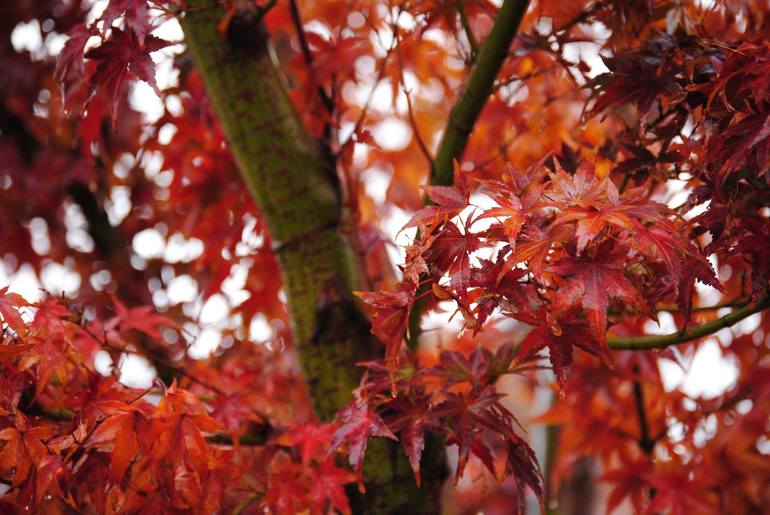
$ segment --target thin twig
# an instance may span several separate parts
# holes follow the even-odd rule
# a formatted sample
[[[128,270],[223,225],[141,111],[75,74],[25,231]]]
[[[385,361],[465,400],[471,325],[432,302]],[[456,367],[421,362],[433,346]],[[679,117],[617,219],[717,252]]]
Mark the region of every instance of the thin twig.
[[[184,376],[191,381],[220,395],[226,396],[226,393],[217,387],[209,384],[203,381],[187,371],[182,367],[180,367],[160,357],[154,357],[155,360],[172,370],[180,376]],[[129,354],[142,354],[129,349],[116,347],[108,343],[106,339],[100,338],[84,324],[80,325],[81,329],[102,346],[106,348],[117,352],[121,352]]]
[[[402,51],[401,53],[399,34],[397,30],[394,37],[397,41],[396,48],[400,72],[400,77],[402,89],[406,99],[408,110],[408,115],[413,131],[415,135],[415,139],[421,152],[428,162],[431,169],[431,176],[433,173],[433,158],[419,130],[416,119],[410,93],[407,89],[404,78],[404,69]]]
[[[341,154],[346,147],[352,143],[353,139],[362,126],[366,118],[370,104],[373,99],[376,90],[383,78],[386,68],[387,62],[392,52],[396,46],[396,40],[394,37],[393,42],[387,51],[380,64],[377,76],[373,85],[362,108],[362,110],[355,124],[353,129],[348,137],[338,148],[337,155]]]
[[[296,30],[304,60],[312,77],[313,75],[313,57],[308,44],[303,25],[296,0],[290,0],[289,4],[290,8],[290,13],[292,21]],[[320,83],[317,87],[318,94],[326,110],[331,114],[334,110],[334,105],[333,101],[326,92]]]
[[[467,14],[464,7],[464,0],[456,0],[456,7],[467,39],[471,48],[471,62],[475,62],[477,56],[479,52],[478,42],[473,34]]]
[[[656,443],[650,436],[649,424],[645,405],[644,394],[640,380],[638,378],[633,380],[633,391],[639,424],[640,430],[639,443],[640,447],[646,455],[651,457]],[[638,375],[639,371],[638,366],[634,368],[634,372]]]

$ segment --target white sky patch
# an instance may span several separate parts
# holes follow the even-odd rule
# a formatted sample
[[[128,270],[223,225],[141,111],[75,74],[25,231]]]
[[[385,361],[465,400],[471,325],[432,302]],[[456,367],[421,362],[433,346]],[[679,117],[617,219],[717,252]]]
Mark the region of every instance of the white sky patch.
[[[145,389],[151,386],[156,376],[156,372],[147,359],[142,356],[133,354],[125,355],[125,354],[120,357],[119,364],[120,372],[119,381],[128,387]]]
[[[249,325],[249,339],[256,342],[265,342],[271,339],[274,335],[273,329],[263,314],[257,314],[252,319]]]
[[[204,248],[202,240],[195,238],[185,239],[181,233],[175,233],[167,239],[164,257],[164,261],[171,263],[176,263],[181,262],[188,263],[196,259],[202,255]]]
[[[150,228],[141,231],[135,234],[132,243],[132,247],[135,253],[145,259],[153,259],[163,257],[165,250],[165,241],[158,229]]]
[[[713,338],[709,338],[702,344],[689,363],[686,363],[684,372],[677,364],[665,359],[659,360],[659,365],[663,379],[664,386],[667,391],[678,389],[693,397],[713,398],[722,394],[736,382],[738,375],[738,370],[732,358],[727,359],[723,356],[718,342]]]
[[[425,314],[422,320],[422,326],[424,329],[425,333],[437,332],[438,343],[442,343],[440,340],[442,336],[447,337],[447,341],[443,343],[449,343],[454,334],[458,333],[464,326],[464,318],[460,313],[456,313],[457,305],[454,301],[444,301],[439,303],[439,307],[441,311],[432,311]]]
[[[44,294],[40,289],[41,285],[37,278],[33,268],[27,264],[23,264],[12,274],[8,274],[6,266],[0,266],[0,287],[8,286],[8,291],[20,295],[29,302],[36,302],[42,299]]]
[[[222,282],[221,291],[226,297],[231,306],[237,306],[246,300],[250,297],[250,293],[244,289],[250,268],[247,263],[236,263],[231,268],[230,275]]]
[[[17,52],[26,51],[32,53],[38,50],[43,44],[41,29],[38,20],[30,20],[32,21],[18,24],[13,30],[11,34],[11,43]]]
[[[379,205],[383,205],[386,200],[386,195],[391,179],[391,174],[379,168],[372,168],[365,171],[364,174],[363,186],[366,193],[372,199]],[[388,234],[391,238],[395,237],[389,233]]]
[[[113,361],[109,354],[103,350],[98,350],[94,358],[94,366],[97,371],[101,374],[105,376],[111,374],[113,367]]]
[[[401,231],[401,230],[411,217],[412,213],[403,210],[395,206],[389,206],[387,214],[382,220],[381,227],[383,231],[396,245],[387,245],[387,251],[392,263],[396,265],[403,264],[406,256],[405,247],[411,244],[415,234],[416,230],[412,228]]]
[[[685,202],[689,196],[689,191],[686,190],[687,181],[674,179],[671,179],[665,183],[665,191],[664,195],[666,199],[665,202],[668,206],[673,209],[679,206]]]
[[[66,236],[67,245],[74,250],[87,253],[93,251],[95,246],[93,238],[86,232],[87,222],[79,205],[71,203],[66,206],[64,220],[67,231]]]
[[[198,336],[194,340],[188,349],[188,354],[195,359],[205,359],[217,348],[221,340],[221,333],[215,329],[208,328],[202,330]]]
[[[198,294],[198,286],[196,281],[190,276],[185,274],[173,278],[169,283],[167,289],[168,300],[171,305],[178,304],[184,302],[190,302],[194,301]]]
[[[389,151],[396,151],[401,150],[407,146],[411,140],[412,136],[412,128],[400,118],[390,117],[377,124],[372,130],[372,134],[377,144],[383,149]]]
[[[229,305],[225,297],[221,294],[217,293],[209,297],[201,310],[198,321],[204,325],[209,325],[218,324],[224,321],[229,311]]]
[[[81,284],[81,279],[79,274],[68,267],[57,263],[49,263],[43,269],[41,273],[41,281],[44,289],[54,295],[63,294],[67,296],[72,296],[76,294]]]
[[[672,314],[666,312],[658,313],[658,320],[657,324],[654,320],[646,320],[644,327],[645,333],[652,335],[662,335],[672,333],[678,330]]]
[[[111,189],[110,197],[105,203],[105,209],[107,212],[110,223],[115,226],[120,224],[130,212],[132,204],[130,198],[131,192],[129,188],[125,186],[116,186]]]
[[[33,249],[37,254],[42,256],[49,253],[51,244],[50,241],[47,222],[43,218],[37,217],[31,220],[28,226],[31,238],[31,245]]]

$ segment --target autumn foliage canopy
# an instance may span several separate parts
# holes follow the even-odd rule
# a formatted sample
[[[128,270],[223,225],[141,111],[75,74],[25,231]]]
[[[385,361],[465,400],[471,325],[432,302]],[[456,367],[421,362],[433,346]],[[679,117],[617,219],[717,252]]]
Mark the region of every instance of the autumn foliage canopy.
[[[752,514],[770,511],[770,5],[767,0],[389,0],[38,0],[2,2],[0,25],[0,513],[548,513]],[[699,390],[672,383],[709,349],[719,387]]]

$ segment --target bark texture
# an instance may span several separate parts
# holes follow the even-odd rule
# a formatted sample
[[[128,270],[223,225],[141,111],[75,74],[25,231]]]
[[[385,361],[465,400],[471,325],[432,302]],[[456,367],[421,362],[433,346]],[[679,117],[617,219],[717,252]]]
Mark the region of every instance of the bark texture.
[[[351,245],[344,233],[340,198],[335,170],[303,125],[288,96],[284,77],[276,63],[258,10],[248,10],[235,14],[224,36],[217,27],[224,15],[224,9],[208,0],[191,0],[182,18],[185,39],[244,178],[260,209],[271,235],[279,260],[288,301],[294,337],[317,416],[328,421],[349,399],[360,378],[356,362],[380,357],[382,346],[371,336],[369,323],[352,297],[358,277]],[[351,504],[356,513],[435,513],[439,512],[438,497],[444,474],[443,451],[435,444],[426,452],[424,486],[417,488],[408,462],[398,444],[382,440],[371,441],[364,470],[366,495],[350,490]]]

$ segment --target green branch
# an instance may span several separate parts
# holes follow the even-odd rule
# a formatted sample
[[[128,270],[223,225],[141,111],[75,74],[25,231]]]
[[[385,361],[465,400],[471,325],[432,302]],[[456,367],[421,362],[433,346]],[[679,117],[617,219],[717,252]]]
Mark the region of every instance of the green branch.
[[[451,110],[447,126],[444,133],[435,162],[435,171],[431,179],[431,185],[451,185],[453,178],[453,161],[461,159],[474,126],[493,89],[496,77],[508,53],[509,48],[528,5],[528,0],[505,0],[498,12],[491,31],[485,40],[478,54],[476,64],[471,74],[465,89]]]
[[[701,325],[665,335],[655,335],[635,337],[613,337],[607,338],[607,343],[610,348],[616,350],[647,350],[660,349],[694,340],[708,336],[722,329],[727,328],[752,315],[770,307],[770,294],[766,294],[759,302],[739,308],[724,316],[715,320]]]

